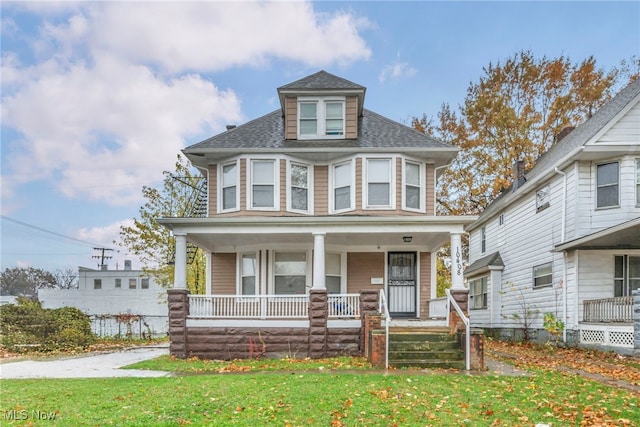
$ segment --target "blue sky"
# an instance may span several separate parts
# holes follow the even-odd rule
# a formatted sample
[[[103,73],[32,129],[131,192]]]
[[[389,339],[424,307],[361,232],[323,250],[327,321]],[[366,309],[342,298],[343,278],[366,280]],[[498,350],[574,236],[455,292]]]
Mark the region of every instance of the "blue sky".
[[[163,170],[171,170],[180,149],[223,131],[226,124],[241,124],[277,109],[276,88],[322,69],[367,87],[366,107],[399,122],[409,123],[410,116],[435,115],[443,102],[457,107],[463,100],[469,83],[477,81],[486,65],[504,60],[520,50],[531,50],[537,57],[566,55],[575,63],[592,55],[605,70],[640,52],[640,2],[275,2],[1,2],[2,19],[2,130],[1,267],[30,266],[52,270],[96,265],[92,246],[116,248],[109,267],[122,266],[124,259],[135,259],[113,243],[121,224],[129,224],[139,211],[142,185],[159,186]]]

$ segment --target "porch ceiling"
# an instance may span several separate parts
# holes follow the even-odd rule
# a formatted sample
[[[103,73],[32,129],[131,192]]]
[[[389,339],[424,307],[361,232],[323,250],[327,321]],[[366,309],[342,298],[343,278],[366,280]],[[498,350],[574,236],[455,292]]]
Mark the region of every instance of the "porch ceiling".
[[[640,249],[640,217],[632,220],[588,235],[559,245],[555,247],[555,251],[560,251],[580,249]]]
[[[473,221],[476,217],[397,217],[393,218],[385,217],[324,217],[320,218],[306,217],[283,217],[251,219],[245,218],[226,218],[162,219],[158,221],[172,229],[174,233],[186,233],[188,240],[206,250],[213,252],[233,251],[238,248],[254,246],[269,247],[297,244],[312,247],[314,238],[312,233],[321,232],[325,233],[325,246],[331,246],[356,248],[391,247],[395,250],[416,250],[434,251],[450,240],[451,233],[463,233],[463,228],[466,223]],[[410,242],[405,242],[405,237],[411,237]]]

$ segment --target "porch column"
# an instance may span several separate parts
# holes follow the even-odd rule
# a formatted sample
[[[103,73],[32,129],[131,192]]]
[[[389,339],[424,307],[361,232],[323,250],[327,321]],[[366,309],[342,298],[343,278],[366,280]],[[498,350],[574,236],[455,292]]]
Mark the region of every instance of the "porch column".
[[[313,232],[314,240],[313,267],[313,278],[312,289],[317,290],[322,290],[326,289],[325,268],[325,244],[324,240],[326,232]]]
[[[175,254],[174,277],[174,289],[187,289],[187,273],[186,269],[187,257],[187,248],[186,233],[174,233],[175,241]]]
[[[451,251],[451,290],[464,289],[463,278],[463,265],[462,256],[461,233],[451,233],[450,235],[451,243],[450,241]]]

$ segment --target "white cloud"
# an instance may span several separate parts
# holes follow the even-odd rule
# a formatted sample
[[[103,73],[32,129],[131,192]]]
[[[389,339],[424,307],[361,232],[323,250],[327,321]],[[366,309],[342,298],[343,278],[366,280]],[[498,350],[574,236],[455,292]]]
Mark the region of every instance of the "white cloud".
[[[121,226],[133,226],[134,222],[133,219],[125,219],[102,227],[82,228],[75,233],[76,238],[84,241],[93,242],[101,245],[105,248],[115,249],[112,251],[108,251],[104,254],[113,257],[108,260],[107,264],[114,269],[117,263],[119,269],[123,268],[125,260],[131,260],[134,268],[142,268],[142,264],[138,257],[128,252],[117,244],[120,240],[120,232]]]
[[[157,65],[171,72],[178,72],[183,70],[214,71],[241,65],[261,65],[273,58],[300,61],[310,66],[321,66],[347,63],[370,58],[371,52],[357,32],[368,27],[368,22],[347,12],[338,12],[331,14],[317,14],[310,2],[164,2],[150,3],[136,2],[132,3],[102,3],[103,7],[90,9],[93,34],[92,44],[98,48],[106,49],[131,60]]]
[[[383,69],[379,75],[379,81],[384,82],[388,79],[392,79],[409,78],[414,77],[417,73],[417,69],[413,68],[410,64],[406,62],[402,62],[398,60],[394,63],[387,66]]]

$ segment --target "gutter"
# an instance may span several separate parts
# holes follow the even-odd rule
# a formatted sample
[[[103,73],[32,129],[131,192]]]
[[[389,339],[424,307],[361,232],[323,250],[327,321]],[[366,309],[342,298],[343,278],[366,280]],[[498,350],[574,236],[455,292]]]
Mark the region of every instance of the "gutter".
[[[565,326],[563,329],[563,341],[566,345],[567,339],[567,316],[568,312],[567,299],[567,252],[563,250],[563,271],[562,275],[563,293],[563,319]],[[567,202],[566,200],[567,174],[559,169],[558,167],[554,167],[554,172],[563,176],[562,204],[561,217],[561,242],[565,242],[566,236],[566,206]]]

